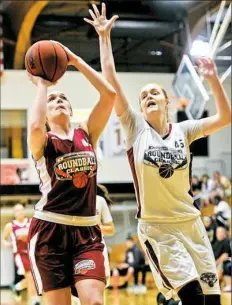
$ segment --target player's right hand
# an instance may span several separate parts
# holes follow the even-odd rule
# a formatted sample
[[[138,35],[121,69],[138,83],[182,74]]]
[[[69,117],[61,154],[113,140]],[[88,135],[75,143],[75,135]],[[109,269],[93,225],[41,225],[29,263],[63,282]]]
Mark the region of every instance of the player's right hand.
[[[118,15],[114,15],[109,21],[106,17],[106,10],[105,3],[102,3],[102,7],[101,16],[98,9],[96,5],[94,4],[92,5],[93,9],[92,11],[90,8],[89,12],[93,20],[92,20],[85,18],[83,20],[90,24],[94,27],[99,36],[102,36],[110,33],[113,24],[119,17]]]
[[[65,51],[67,55],[68,59],[68,65],[74,65],[75,67],[75,64],[78,58],[81,58],[79,57],[75,54],[68,48],[59,42],[58,41],[50,40],[52,42],[60,45]]]
[[[27,75],[29,79],[34,85],[39,86],[37,85],[42,84],[47,87],[51,86],[56,84],[56,82],[51,82],[40,77],[39,76],[35,76],[31,74],[28,72],[27,71]]]

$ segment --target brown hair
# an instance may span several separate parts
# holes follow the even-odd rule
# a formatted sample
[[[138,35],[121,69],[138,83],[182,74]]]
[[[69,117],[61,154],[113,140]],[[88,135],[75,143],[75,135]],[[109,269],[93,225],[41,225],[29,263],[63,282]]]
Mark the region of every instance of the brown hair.
[[[102,197],[106,200],[108,206],[111,206],[113,204],[113,200],[110,197],[109,193],[107,189],[104,185],[98,184],[97,185],[97,195],[101,196]]]

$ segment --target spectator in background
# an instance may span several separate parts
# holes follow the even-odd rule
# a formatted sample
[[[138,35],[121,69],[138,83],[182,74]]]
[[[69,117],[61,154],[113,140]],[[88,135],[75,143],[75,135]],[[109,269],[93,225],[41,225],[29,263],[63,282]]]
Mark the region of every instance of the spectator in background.
[[[219,171],[215,171],[213,174],[213,183],[214,183],[212,191],[214,191],[218,194],[222,196],[223,199],[225,195],[225,187],[221,181],[225,179],[221,179],[221,175]]]
[[[205,216],[202,220],[204,225],[209,239],[211,243],[212,245],[216,239],[216,223],[211,217]]]
[[[210,194],[213,188],[214,184],[212,179],[206,174],[204,174],[201,178],[201,197],[202,207],[204,206],[208,206],[209,204],[209,202]]]
[[[231,218],[231,209],[229,205],[226,201],[224,201],[220,195],[216,195],[214,198],[214,203],[215,205],[214,210],[214,214],[216,215],[220,215],[226,220],[232,219]]]
[[[221,188],[225,191],[226,196],[230,196],[231,194],[231,183],[227,177],[226,176],[222,176],[220,172],[219,171],[215,171],[213,174],[214,184],[214,189]]]
[[[214,254],[216,261],[217,268],[219,276],[219,279],[221,279],[225,280],[226,284],[226,285],[223,290],[225,290],[228,292],[231,283],[231,275],[229,271],[230,271],[231,267],[231,247],[230,240],[228,237],[228,233],[225,227],[217,227],[216,232],[216,240],[213,244],[212,246]]]
[[[138,284],[138,270],[140,267],[145,265],[145,260],[144,256],[142,252],[134,241],[132,237],[129,234],[125,242],[126,246],[126,248],[125,261],[114,269],[113,269],[112,273],[113,289],[117,289],[119,286],[119,282],[120,276],[125,276],[125,281],[123,285],[119,288],[127,288],[128,284],[128,282],[132,279],[133,275],[135,275],[134,280],[134,285],[137,286]],[[132,290],[135,288],[133,287],[130,289]]]
[[[193,175],[191,181],[191,188],[195,203],[200,210],[201,206],[201,198],[200,200],[201,194],[201,182],[197,176],[195,175]]]

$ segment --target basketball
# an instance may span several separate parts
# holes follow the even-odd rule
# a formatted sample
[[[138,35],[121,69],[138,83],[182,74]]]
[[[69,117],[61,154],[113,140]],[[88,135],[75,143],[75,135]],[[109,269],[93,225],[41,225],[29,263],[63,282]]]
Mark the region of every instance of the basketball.
[[[169,178],[173,175],[174,171],[173,167],[169,164],[165,163],[161,165],[159,169],[159,175],[163,178]]]
[[[54,42],[47,40],[42,40],[44,41],[39,41],[32,45],[28,50],[25,57],[25,67],[29,73],[35,76],[39,76],[51,82],[55,82],[61,78],[65,72],[67,68],[68,60],[67,54],[62,46]]]
[[[80,173],[76,173],[73,177],[73,185],[77,188],[81,188],[85,187],[88,181],[88,176],[83,172],[78,172]]]

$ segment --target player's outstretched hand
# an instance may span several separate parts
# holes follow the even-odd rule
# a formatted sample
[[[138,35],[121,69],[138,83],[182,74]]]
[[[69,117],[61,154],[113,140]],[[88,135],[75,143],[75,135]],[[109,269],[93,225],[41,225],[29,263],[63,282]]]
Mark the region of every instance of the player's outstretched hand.
[[[92,5],[93,9],[92,11],[90,8],[89,12],[92,18],[92,20],[85,18],[84,19],[87,23],[91,24],[95,29],[99,36],[102,36],[110,33],[113,24],[119,17],[118,15],[114,15],[111,19],[108,20],[106,17],[106,8],[105,3],[102,3],[102,8],[101,15],[96,5],[94,4]]]
[[[38,76],[35,76],[31,74],[28,72],[27,71],[27,75],[29,79],[34,85],[38,86],[40,82],[41,83],[45,86],[48,87],[55,85],[58,82],[51,82],[42,78]]]
[[[59,42],[58,41],[50,40],[53,42],[60,45],[65,51],[67,55],[68,59],[68,65],[74,65],[78,57],[76,54],[75,54],[68,48]]]
[[[196,60],[197,65],[196,69],[198,72],[204,79],[209,80],[210,80],[216,77],[217,75],[217,70],[215,62],[211,59],[206,57],[201,57],[197,59]]]

